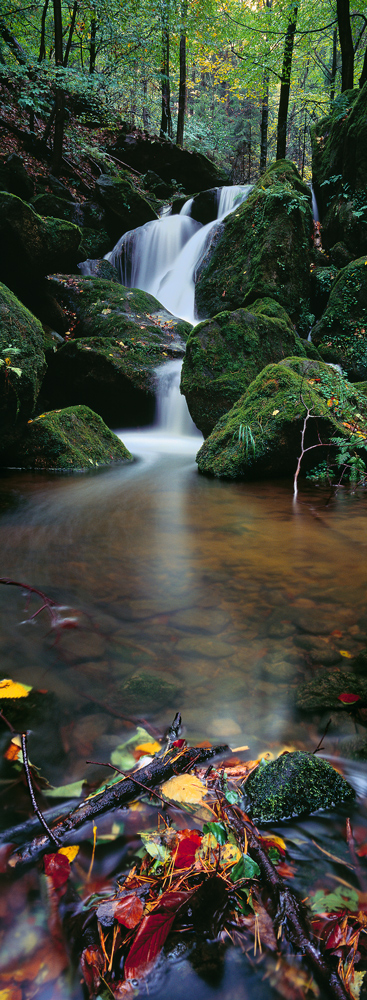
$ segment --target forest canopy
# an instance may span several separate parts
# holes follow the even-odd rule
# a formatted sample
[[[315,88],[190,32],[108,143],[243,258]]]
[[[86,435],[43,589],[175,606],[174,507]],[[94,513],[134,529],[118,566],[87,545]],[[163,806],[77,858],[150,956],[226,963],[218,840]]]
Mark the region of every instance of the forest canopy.
[[[143,128],[215,157],[226,168],[231,167],[233,180],[245,183],[264,170],[268,159],[286,155],[295,161],[306,179],[310,174],[309,127],[338,100],[342,114],[348,104],[345,92],[364,83],[367,72],[367,21],[364,0],[314,0],[222,0],[158,0],[154,3],[132,0],[36,0],[32,3],[7,0],[0,23],[0,72],[3,79],[18,78],[21,89],[19,104],[29,115],[30,131],[36,130],[37,116],[53,118],[50,127],[60,128],[59,143],[70,113],[80,113],[85,125],[103,121],[106,126],[126,124],[127,129]]]

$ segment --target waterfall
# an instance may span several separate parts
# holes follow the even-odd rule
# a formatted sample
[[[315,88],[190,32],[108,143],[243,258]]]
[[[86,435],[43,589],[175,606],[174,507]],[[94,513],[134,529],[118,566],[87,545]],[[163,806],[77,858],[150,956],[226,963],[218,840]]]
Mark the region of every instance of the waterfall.
[[[199,436],[199,432],[193,422],[189,413],[185,397],[180,392],[180,381],[182,364],[182,360],[174,360],[156,368],[156,383],[157,387],[156,398],[156,405],[155,428],[165,434],[181,436]]]
[[[179,215],[167,216],[124,234],[106,258],[117,268],[121,282],[128,287],[140,288],[154,295],[164,307],[174,315],[195,324],[195,278],[198,267],[221,221],[244,201],[251,190],[251,185],[240,186],[234,185],[220,189],[217,219],[205,225],[195,222],[191,217],[192,198],[186,202]]]
[[[317,224],[320,220],[319,219],[319,214],[317,202],[314,190],[312,184],[311,184],[312,206],[313,219]]]

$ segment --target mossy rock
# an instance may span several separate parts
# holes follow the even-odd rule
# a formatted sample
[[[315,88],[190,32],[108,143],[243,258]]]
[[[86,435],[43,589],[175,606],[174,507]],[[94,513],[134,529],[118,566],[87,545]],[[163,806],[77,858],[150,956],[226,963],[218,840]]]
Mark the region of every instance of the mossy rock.
[[[98,230],[86,227],[82,227],[81,232],[82,236],[82,240],[80,248],[80,260],[102,258],[111,248],[110,239],[106,230],[102,228],[98,229]],[[109,262],[105,261],[106,265]]]
[[[31,206],[14,195],[0,191],[0,279],[10,287],[16,289],[22,281],[29,282],[42,277],[50,271],[69,270],[76,267],[81,236],[79,228],[71,223],[52,218],[43,218],[35,212]]]
[[[313,342],[325,360],[340,364],[352,381],[366,380],[367,376],[367,255],[354,261],[340,271],[333,285],[325,312],[312,331]]]
[[[222,222],[198,269],[195,298],[198,315],[203,318],[216,315],[224,306],[231,311],[241,307],[247,307],[258,298],[270,297],[284,307],[301,334],[307,335],[309,327],[309,257],[312,222],[311,192],[303,182],[293,164],[287,161],[279,161],[258,180],[246,201]]]
[[[359,429],[361,435],[367,435],[367,400],[354,386],[345,381],[336,370],[321,362],[294,357],[266,367],[256,378],[231,410],[220,419],[199,451],[196,459],[201,472],[219,477],[250,479],[294,474],[301,449],[301,434],[308,407],[313,418],[307,422],[304,446],[312,449],[306,452],[300,469],[303,474],[335,454],[335,448],[328,446],[334,435],[349,440],[352,426]],[[318,447],[320,439],[326,445]],[[361,454],[367,458],[365,450]]]
[[[161,675],[152,672],[138,671],[129,678],[124,684],[121,690],[123,698],[123,703],[126,709],[131,712],[140,711],[146,711],[163,710],[168,706],[174,705],[178,692],[178,686],[168,681]]]
[[[27,420],[33,416],[39,391],[46,367],[46,361],[44,351],[44,335],[42,327],[38,320],[31,314],[5,285],[0,284],[0,395],[1,451],[7,447],[19,437]]]
[[[310,681],[298,687],[296,704],[299,709],[306,712],[322,711],[326,709],[341,709],[346,708],[339,699],[339,695],[346,693],[358,695],[363,703],[367,703],[367,680],[355,673],[336,669],[332,670],[318,671],[317,675]]]
[[[157,219],[157,215],[148,202],[134,187],[130,180],[121,173],[117,178],[104,174],[100,176],[96,182],[96,194],[106,211],[106,227],[110,236],[114,239],[118,239],[124,232],[141,226],[150,221]]]
[[[174,317],[163,308],[156,298],[143,290],[126,288],[116,281],[93,275],[84,277],[57,274],[50,277],[49,284],[50,291],[69,317],[71,331],[74,337],[103,337],[117,341],[121,339],[132,338],[142,347],[146,346],[146,363],[149,364],[150,352],[150,345],[155,345],[157,349],[154,358],[154,364],[158,364],[161,357],[163,362],[168,351],[173,357],[184,353],[184,346],[177,347],[177,340],[185,341],[191,329],[191,325]],[[160,356],[157,347],[162,344]],[[106,260],[105,264],[110,268],[110,264]]]
[[[79,204],[73,200],[58,196],[55,194],[46,192],[36,195],[32,200],[32,206],[35,212],[42,216],[55,218],[68,221],[78,225],[77,219]]]
[[[268,364],[292,355],[306,356],[306,351],[287,314],[281,305],[269,299],[256,301],[251,309],[239,309],[233,312],[221,312],[211,320],[198,325],[192,331],[188,339],[182,370],[181,389],[186,398],[190,413],[196,425],[205,437],[209,434],[221,416],[226,413],[246,390],[258,373]]]
[[[333,266],[327,267],[315,267],[311,266],[311,310],[318,320],[327,306],[329,296],[335,283],[338,273],[338,268]]]
[[[41,414],[29,422],[22,440],[12,455],[12,464],[26,469],[63,471],[78,470],[89,470],[96,467],[132,461],[132,457],[118,437],[110,431],[99,416],[86,406],[79,405],[61,410],[56,410]]]
[[[353,802],[356,792],[343,777],[326,761],[312,754],[300,751],[282,753],[276,760],[262,766],[258,766],[250,775],[244,785],[247,808],[255,822],[261,823],[276,822],[332,808]]]

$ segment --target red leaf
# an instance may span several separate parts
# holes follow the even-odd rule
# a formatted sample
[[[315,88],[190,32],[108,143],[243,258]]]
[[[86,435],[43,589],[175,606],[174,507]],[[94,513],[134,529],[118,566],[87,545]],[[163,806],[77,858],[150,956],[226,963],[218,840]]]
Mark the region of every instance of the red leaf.
[[[54,889],[58,888],[66,883],[70,874],[70,863],[67,857],[63,854],[56,853],[54,854],[49,854],[44,856],[44,866],[45,874],[51,877],[52,882]]]
[[[125,964],[125,975],[126,979],[140,977],[149,970],[162,948],[171,928],[178,910],[191,895],[191,892],[168,891],[162,895],[158,907],[151,913],[143,918],[127,957]]]
[[[343,693],[338,696],[338,700],[339,700],[344,704],[352,704],[360,700],[361,700],[359,695],[357,695],[350,693]]]
[[[345,943],[345,938],[338,922],[332,931],[327,938],[324,946],[328,949],[334,949],[338,947],[341,943]]]
[[[174,866],[176,868],[186,868],[190,867],[194,864],[196,851],[201,846],[202,838],[201,834],[195,830],[189,831],[181,831],[180,840],[177,852],[175,855]],[[185,836],[181,837],[184,832]]]
[[[97,993],[100,982],[100,973],[104,967],[104,958],[100,948],[96,945],[92,945],[83,950],[80,961],[81,970],[89,992],[92,995]]]
[[[367,852],[367,843],[363,843],[357,850],[357,852],[356,852],[359,857],[363,857],[366,856]]]
[[[136,894],[130,894],[118,901],[115,909],[114,916],[118,922],[128,928],[134,928],[142,918],[144,910],[144,905],[141,899]]]

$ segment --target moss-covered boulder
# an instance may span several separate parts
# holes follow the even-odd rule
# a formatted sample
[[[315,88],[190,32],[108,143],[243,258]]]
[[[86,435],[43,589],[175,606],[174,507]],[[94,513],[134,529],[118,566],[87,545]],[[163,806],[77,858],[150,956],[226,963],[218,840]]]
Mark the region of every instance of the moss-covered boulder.
[[[166,677],[156,672],[151,672],[139,670],[127,679],[122,687],[121,692],[123,699],[123,704],[126,710],[131,712],[144,711],[164,710],[166,706],[174,705],[179,691],[179,686],[171,681],[167,681]]]
[[[0,284],[0,413],[1,435],[0,449],[3,450],[21,434],[25,423],[33,415],[46,365],[44,350],[44,334],[41,324],[19,301],[5,285]]]
[[[297,693],[297,707],[301,710],[307,712],[318,712],[327,709],[350,709],[351,705],[341,701],[340,696],[348,693],[359,697],[363,704],[367,704],[367,680],[355,673],[334,669],[321,671],[310,681],[299,686]]]
[[[14,195],[0,191],[0,280],[16,291],[20,285],[30,284],[53,270],[71,270],[78,263],[78,250],[81,239],[80,229],[71,223],[52,218],[43,218],[35,212],[31,206]]]
[[[269,299],[255,301],[250,310],[240,309],[233,312],[221,312],[211,320],[200,324],[193,329],[188,339],[182,370],[181,389],[186,398],[191,416],[205,437],[209,434],[221,416],[226,413],[246,390],[255,377],[266,365],[292,355],[307,356],[304,347],[284,309],[278,304]]]
[[[307,815],[316,811],[334,808],[345,803],[351,804],[355,797],[355,791],[343,777],[326,761],[312,754],[300,751],[282,753],[277,759],[266,764],[258,766],[249,776],[244,786],[247,808],[255,821],[260,823],[277,822],[298,816]]]
[[[278,161],[261,177],[244,203],[222,222],[199,268],[196,283],[196,306],[199,317],[205,318],[216,314],[225,307],[230,310],[248,306],[258,298],[269,297],[277,301],[286,309],[299,332],[307,336],[309,325],[309,256],[312,219],[310,190],[302,181],[294,165],[287,161]]]
[[[149,170],[154,171],[162,180],[171,185],[178,186],[189,194],[218,185],[228,184],[228,174],[219,168],[215,163],[202,153],[182,148],[168,139],[149,135],[145,132],[140,132],[136,130],[131,134],[126,134],[126,130],[121,129],[108,148],[115,158],[137,170],[144,173]]]
[[[326,309],[321,318],[312,331],[312,340],[325,360],[340,364],[352,381],[365,380],[367,376],[367,255],[354,261],[340,271],[333,284]]]
[[[75,470],[88,470],[92,468],[123,462],[132,461],[132,457],[118,437],[107,427],[99,416],[86,406],[79,405],[61,410],[56,410],[41,414],[33,420],[29,421],[22,439],[12,454],[11,464],[27,469],[64,471]],[[2,464],[7,464],[5,456]]]
[[[96,196],[101,202],[106,211],[106,227],[110,237],[114,240],[122,236],[124,232],[138,227],[158,217],[148,202],[135,188],[128,177],[121,173],[117,178],[103,173],[96,182]]]
[[[197,461],[200,472],[220,477],[250,479],[294,474],[301,449],[301,433],[308,408],[310,415],[306,427],[304,446],[307,450],[302,462],[301,473],[308,471],[327,459],[330,453],[332,459],[338,450],[329,443],[335,435],[348,441],[357,434],[362,441],[367,437],[367,411],[366,398],[340,376],[336,370],[321,362],[299,358],[290,358],[280,363],[267,366],[250,385],[247,391],[229,411],[218,422],[198,453]],[[365,448],[362,457],[367,457]]]
[[[311,309],[316,319],[320,318],[327,305],[330,294],[338,274],[338,268],[334,266],[322,267],[311,265],[310,280],[311,278]]]

